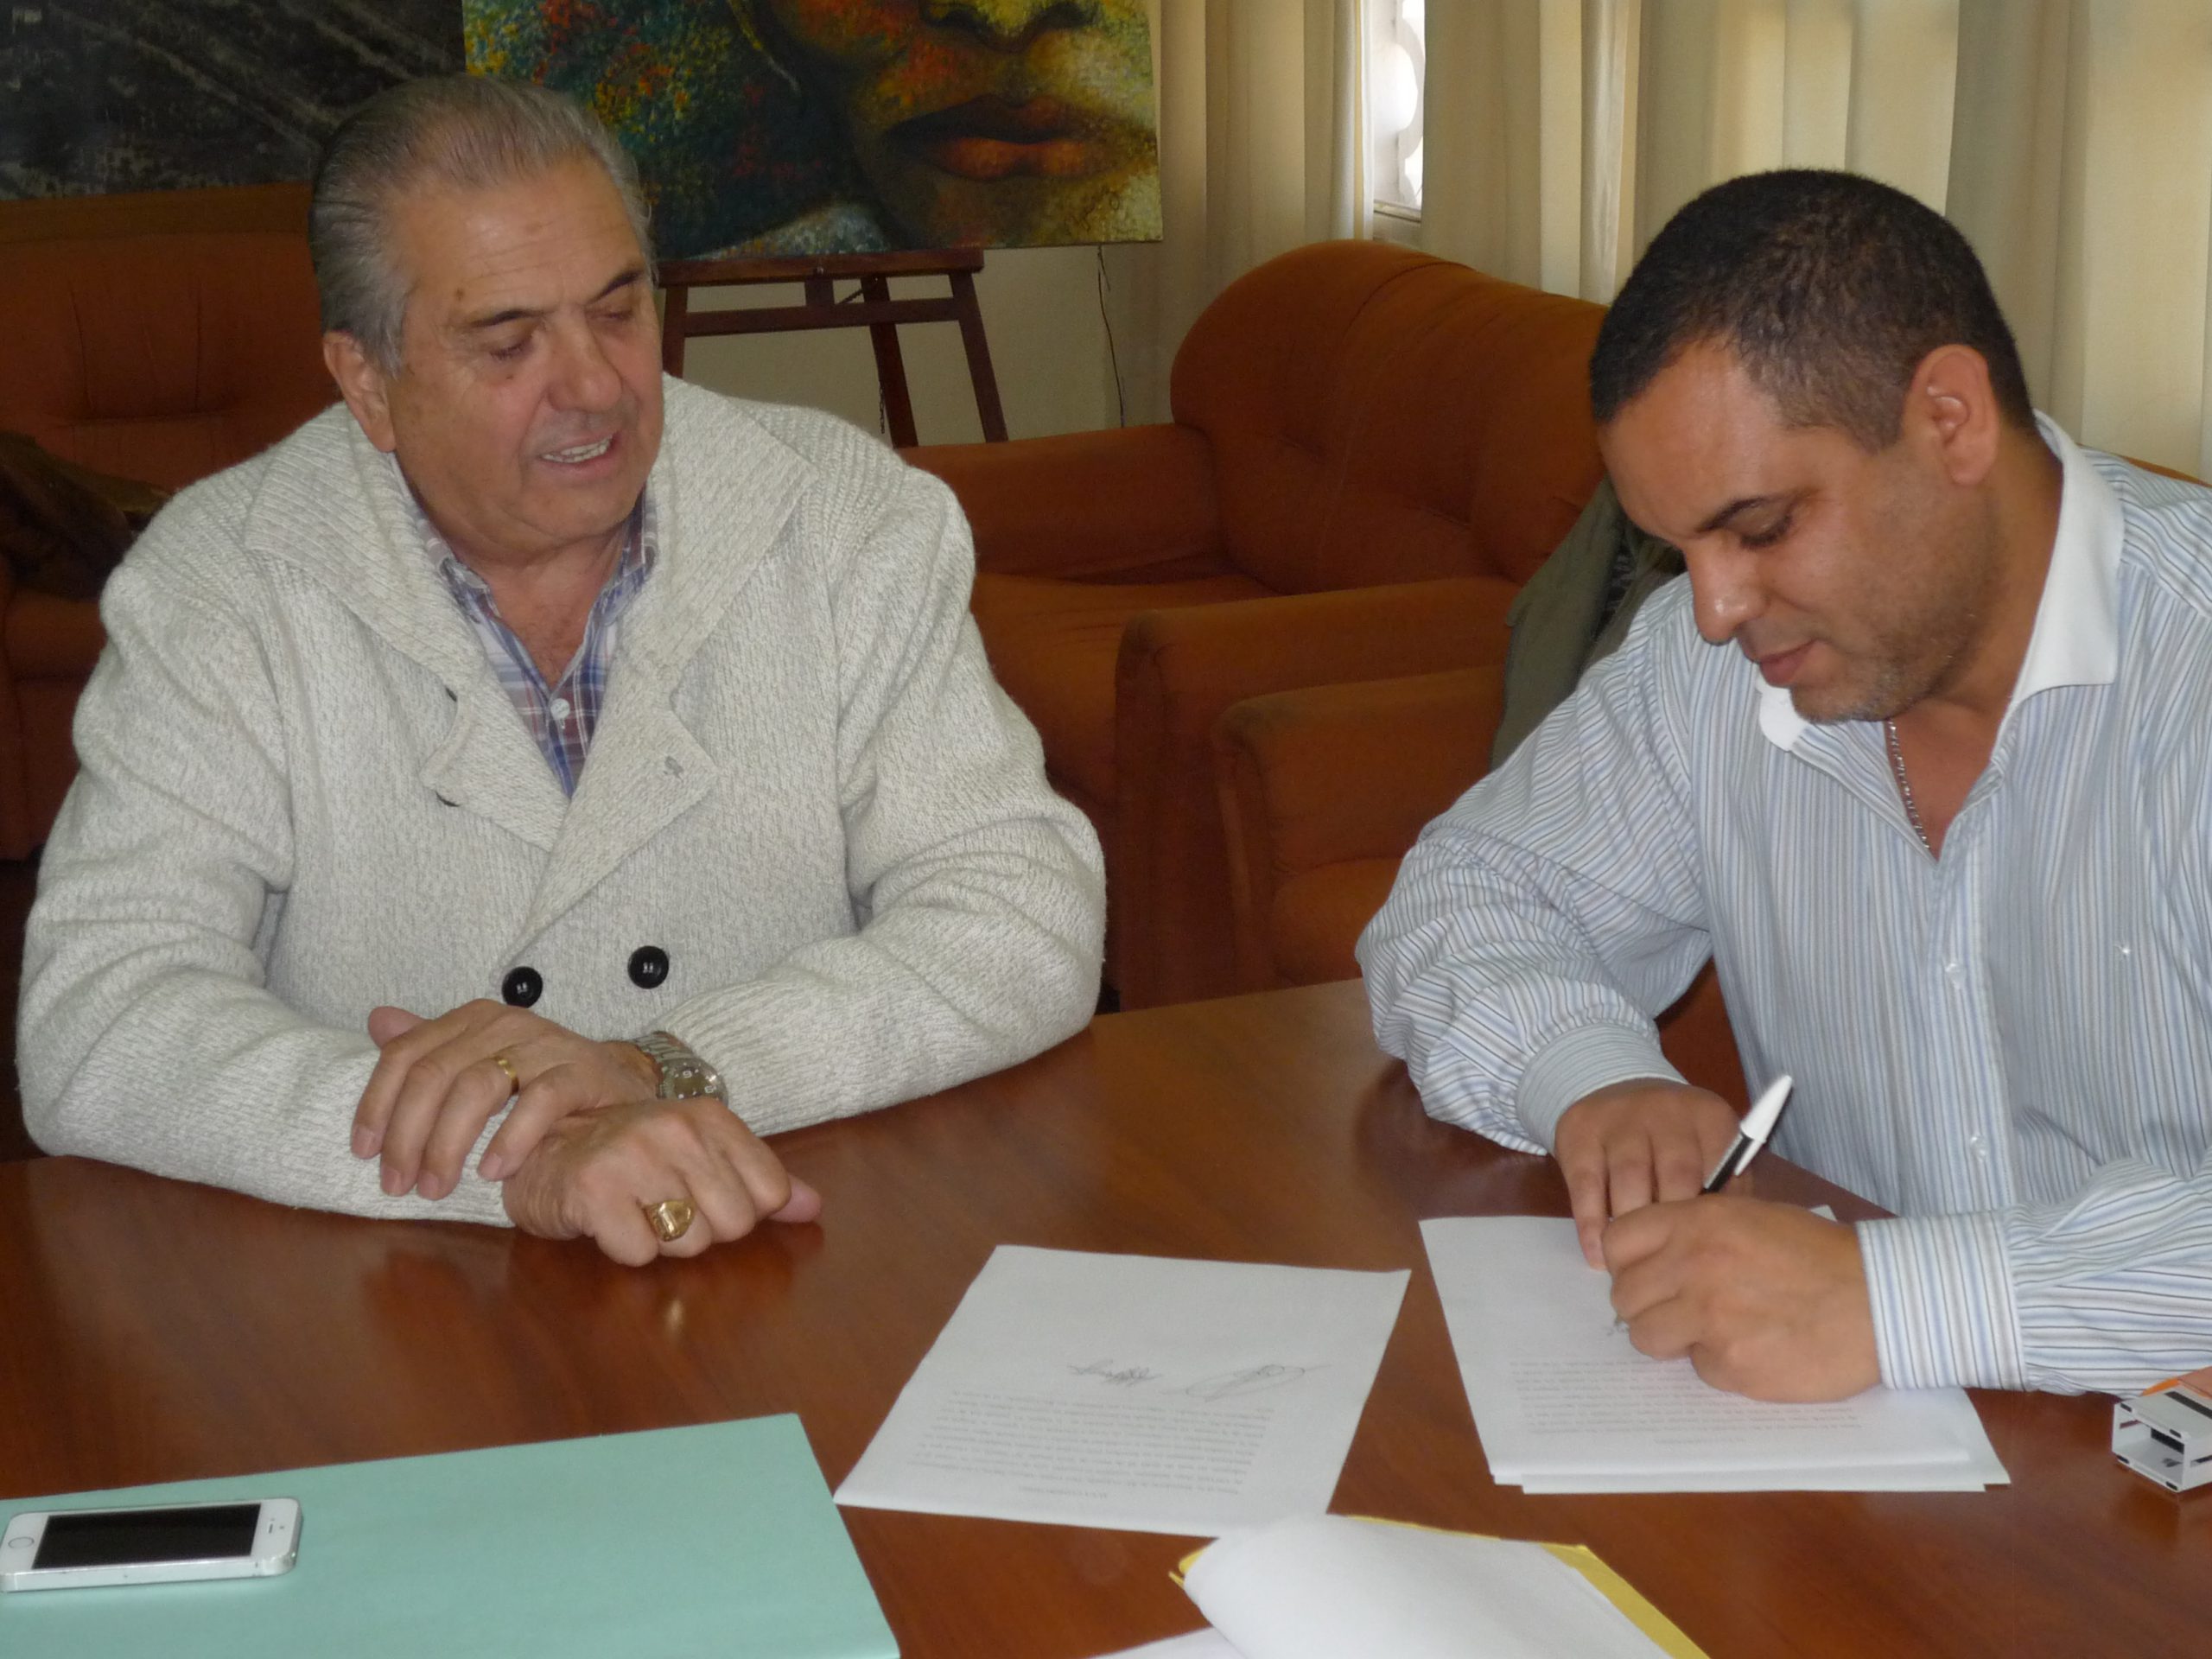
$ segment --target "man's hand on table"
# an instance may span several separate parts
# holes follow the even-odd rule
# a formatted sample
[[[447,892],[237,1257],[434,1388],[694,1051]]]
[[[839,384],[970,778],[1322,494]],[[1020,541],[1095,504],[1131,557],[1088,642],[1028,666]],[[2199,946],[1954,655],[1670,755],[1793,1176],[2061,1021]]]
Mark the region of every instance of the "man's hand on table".
[[[690,1255],[749,1232],[760,1218],[807,1222],[819,1215],[819,1195],[787,1175],[775,1156],[719,1098],[658,1099],[659,1068],[633,1043],[593,1040],[524,1010],[482,1000],[430,1020],[388,1006],[372,1011],[368,1030],[383,1052],[355,1114],[353,1150],[362,1158],[382,1155],[384,1191],[436,1199],[451,1193],[483,1126],[514,1097],[514,1108],[479,1160],[479,1174],[502,1183],[505,1211],[520,1230],[554,1238],[592,1237],[614,1260],[638,1266],[664,1255]],[[697,1217],[680,1238],[663,1244],[646,1217],[646,1208],[671,1199],[692,1203]],[[514,1068],[512,1080],[493,1055]]]
[[[499,1180],[517,1171],[550,1127],[569,1114],[656,1098],[660,1072],[651,1058],[632,1043],[592,1040],[524,1009],[480,999],[430,1020],[391,1006],[372,1010],[367,1029],[383,1052],[357,1107],[352,1147],[359,1158],[382,1157],[381,1189],[393,1197],[413,1191],[433,1201],[449,1195],[459,1183],[465,1160],[487,1122],[513,1098],[515,1106],[480,1160],[479,1173]]]
[[[1840,1400],[1881,1381],[1868,1290],[1854,1230],[1798,1207],[1724,1195],[1649,1205],[1612,1221],[1604,1234],[1605,1264],[1613,1274],[1612,1304],[1639,1351],[1662,1359],[1688,1356],[1701,1377],[1718,1388],[1761,1399],[1798,1402]]]
[[[1614,1275],[1612,1301],[1638,1350],[1658,1357],[1689,1357],[1700,1375],[1717,1387],[1764,1399],[1802,1401],[1844,1398],[1880,1381],[1870,1300],[1854,1231],[1795,1207],[1740,1197],[1749,1182],[1740,1177],[1727,1194],[1700,1198],[1703,1184],[1738,1134],[1738,1116],[1719,1096],[1671,1081],[1635,1080],[1602,1089],[1577,1102],[1560,1120],[1554,1141],[1586,1258]]]
[[[747,1234],[762,1219],[802,1224],[815,1219],[822,1208],[818,1193],[787,1174],[772,1152],[717,1097],[702,1096],[678,1100],[645,1100],[569,1114],[553,1123],[534,1151],[505,1182],[503,1196],[508,1215],[520,1230],[556,1239],[590,1236],[607,1255],[628,1265],[642,1265],[662,1255],[692,1255]],[[672,1198],[693,1203],[697,1217],[679,1239],[663,1243],[646,1218],[646,1207]]]
[[[1577,1101],[1560,1118],[1554,1136],[1555,1154],[1566,1180],[1583,1254],[1592,1267],[1605,1266],[1601,1240],[1609,1220],[1650,1204],[1694,1197],[1737,1134],[1738,1118],[1726,1101],[1709,1092],[1669,1080],[1637,1079],[1603,1088]]]

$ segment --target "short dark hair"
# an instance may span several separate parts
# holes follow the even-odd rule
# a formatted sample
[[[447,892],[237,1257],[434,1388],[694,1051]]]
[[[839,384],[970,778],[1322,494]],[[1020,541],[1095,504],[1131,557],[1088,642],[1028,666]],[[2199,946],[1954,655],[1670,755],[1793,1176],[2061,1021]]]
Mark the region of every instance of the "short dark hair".
[[[1899,435],[1905,393],[1922,359],[1942,345],[1965,344],[1985,358],[2000,410],[2013,425],[2032,432],[2034,416],[2016,345],[1973,248],[1948,220],[1904,192],[1852,173],[1794,168],[1740,176],[1705,191],[1669,219],[1635,267],[1602,325],[1590,368],[1593,415],[1606,425],[1688,347],[1707,342],[1726,346],[1791,424],[1838,428],[1869,452],[1885,448]]]

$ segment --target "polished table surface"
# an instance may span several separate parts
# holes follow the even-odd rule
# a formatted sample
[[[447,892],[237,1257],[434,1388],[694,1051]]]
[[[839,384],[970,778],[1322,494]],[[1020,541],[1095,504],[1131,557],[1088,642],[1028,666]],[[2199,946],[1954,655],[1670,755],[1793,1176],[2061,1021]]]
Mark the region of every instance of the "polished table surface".
[[[1357,986],[1347,984],[1113,1016],[1026,1066],[918,1103],[781,1137],[784,1158],[825,1194],[824,1220],[639,1271],[607,1264],[592,1249],[461,1224],[378,1223],[296,1211],[73,1159],[0,1166],[0,1491],[24,1494],[248,1471],[796,1411],[832,1486],[851,1468],[976,1272],[998,1243],[1414,1273],[1335,1498],[1335,1510],[1592,1546],[1717,1659],[1826,1655],[2164,1656],[2212,1652],[2212,1497],[2174,1497],[2113,1463],[2106,1399],[1978,1394],[1976,1402],[2014,1484],[1986,1493],[1530,1497],[1489,1480],[1416,1228],[1423,1217],[1565,1211],[1552,1166],[1427,1120],[1402,1068],[1374,1049]],[[1166,1576],[1188,1540],[851,1509],[844,1518],[907,1659],[1077,1659],[1197,1627],[1198,1615]],[[1867,1210],[1770,1160],[1762,1192]]]

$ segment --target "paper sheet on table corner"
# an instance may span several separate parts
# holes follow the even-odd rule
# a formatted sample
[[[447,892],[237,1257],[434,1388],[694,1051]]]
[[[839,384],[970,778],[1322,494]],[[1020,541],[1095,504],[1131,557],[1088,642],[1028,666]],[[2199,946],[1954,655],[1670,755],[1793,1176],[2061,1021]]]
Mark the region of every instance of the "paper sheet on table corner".
[[[1546,1659],[1566,1653],[1589,1659],[1704,1659],[1700,1649],[1647,1599],[1586,1548],[1507,1540],[1369,1519],[1330,1515],[1300,1518],[1225,1537],[1185,1563],[1184,1588],[1242,1659],[1335,1659],[1346,1655],[1389,1655],[1393,1659]]]
[[[1693,1491],[1782,1490],[1973,1491],[2009,1479],[1963,1390],[1871,1391],[1851,1400],[1815,1406],[1781,1406],[1728,1395],[1703,1383],[1686,1361],[1657,1361],[1637,1352],[1613,1322],[1606,1276],[1583,1262],[1569,1220],[1521,1217],[1432,1218],[1421,1225],[1464,1383],[1494,1478],[1533,1492]]]
[[[1246,1659],[1220,1633],[1210,1629],[1165,1639],[1101,1656],[1100,1659]]]
[[[1001,1244],[978,1274],[836,1497],[843,1504],[1205,1536],[1327,1509],[1411,1274],[1406,1270],[1370,1272],[1084,1253]]]
[[[1230,1535],[1183,1562],[1184,1586],[1211,1623],[1206,1630],[1126,1650],[1106,1659],[1347,1659],[1348,1656],[1387,1655],[1392,1659],[1550,1659],[1563,1653],[1593,1659],[1705,1659],[1700,1649],[1595,1554],[1584,1547],[1523,1542],[1332,1514],[1300,1518]]]

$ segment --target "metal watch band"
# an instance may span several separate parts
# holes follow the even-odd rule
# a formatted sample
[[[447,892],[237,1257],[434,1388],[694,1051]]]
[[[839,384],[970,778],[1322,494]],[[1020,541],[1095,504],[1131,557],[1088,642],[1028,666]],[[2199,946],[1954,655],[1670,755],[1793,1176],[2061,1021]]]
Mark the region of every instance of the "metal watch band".
[[[727,1090],[721,1075],[690,1047],[665,1032],[653,1031],[632,1039],[655,1064],[661,1073],[658,1097],[667,1099],[714,1096],[727,1103]]]

